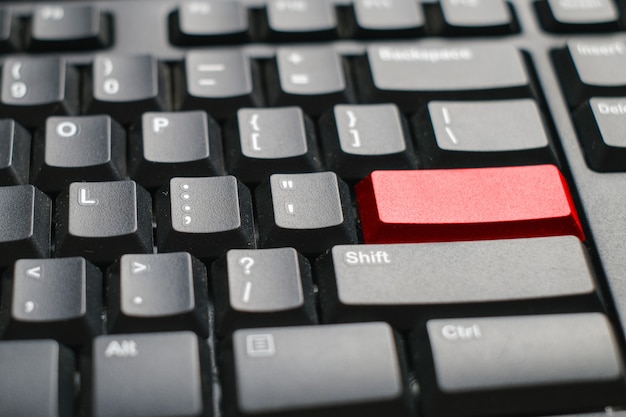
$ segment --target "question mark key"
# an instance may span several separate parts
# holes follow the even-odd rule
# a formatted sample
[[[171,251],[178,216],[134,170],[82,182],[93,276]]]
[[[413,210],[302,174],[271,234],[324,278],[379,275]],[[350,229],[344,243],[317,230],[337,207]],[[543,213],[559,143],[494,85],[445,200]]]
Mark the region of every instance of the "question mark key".
[[[212,272],[217,326],[219,334],[226,334],[238,328],[281,325],[313,324],[317,322],[316,311],[314,305],[313,288],[310,263],[292,247],[272,249],[248,250],[234,249],[214,263]]]

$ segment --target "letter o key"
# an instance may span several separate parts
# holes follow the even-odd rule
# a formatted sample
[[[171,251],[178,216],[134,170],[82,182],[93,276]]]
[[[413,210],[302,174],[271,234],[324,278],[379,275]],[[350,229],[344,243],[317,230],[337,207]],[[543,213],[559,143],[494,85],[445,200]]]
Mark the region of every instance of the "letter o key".
[[[61,137],[68,138],[75,136],[78,132],[78,127],[75,123],[67,121],[63,122],[62,122],[57,125],[56,130],[57,135]]]

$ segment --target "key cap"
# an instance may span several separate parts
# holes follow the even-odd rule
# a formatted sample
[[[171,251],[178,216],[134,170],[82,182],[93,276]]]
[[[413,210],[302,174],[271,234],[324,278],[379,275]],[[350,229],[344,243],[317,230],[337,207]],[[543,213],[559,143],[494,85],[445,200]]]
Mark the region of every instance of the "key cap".
[[[202,46],[210,44],[229,43],[238,43],[247,41],[249,26],[247,9],[238,2],[202,1],[193,1],[182,4],[177,11],[170,17],[170,39],[173,44],[182,46],[189,45],[197,45]]]
[[[267,0],[266,13],[266,26],[261,30],[263,38],[282,41],[289,40],[317,40],[330,39],[337,36],[337,20],[331,3],[327,0]]]
[[[207,274],[204,265],[187,253],[177,253],[141,255],[125,255],[109,269],[107,291],[109,329],[113,332],[131,332],[192,330],[204,337],[208,337]]]
[[[0,341],[0,374],[4,376],[0,381],[0,415],[7,416],[51,417],[71,417],[73,408],[73,356],[70,350],[51,340],[31,341]]]
[[[434,14],[434,18],[432,22],[435,31],[440,33],[442,32],[448,35],[457,35],[470,34],[474,35],[481,34],[492,35],[510,33],[514,31],[513,21],[510,10],[505,0],[439,0],[438,5],[438,13]]]
[[[406,123],[396,106],[392,104],[380,105],[336,105],[332,111],[324,115],[320,121],[321,135],[329,169],[337,173],[341,178],[349,180],[360,180],[374,170],[379,169],[409,169],[417,167],[417,161],[410,143]]]
[[[260,83],[258,79],[258,70],[255,63],[237,49],[227,49],[208,52],[191,52],[186,55],[184,65],[175,72],[177,93],[177,108],[194,110],[199,108],[204,109],[214,118],[223,118],[231,116],[241,107],[257,107],[261,105],[261,99],[258,87]]]
[[[433,363],[425,353],[426,337],[417,332],[411,336],[415,351],[413,358],[420,377],[425,416],[505,415],[511,412],[527,414],[544,414],[598,408],[623,402],[623,365],[613,333],[606,317],[598,313],[579,314],[431,320],[425,325]]]
[[[593,270],[586,249],[580,241],[572,236],[418,244],[370,245],[338,245],[318,260],[316,267],[325,322],[383,320],[392,324],[396,329],[409,330],[423,317],[440,315],[457,316],[494,312],[500,314],[524,311],[563,311],[568,308],[593,309],[599,307]]]
[[[317,320],[310,263],[292,248],[279,248],[277,249],[249,250],[229,250],[226,255],[213,264],[212,272],[216,319],[218,331],[225,336],[237,328],[273,325],[315,324]]]
[[[584,235],[566,181],[554,165],[532,166],[464,169],[408,171],[376,171],[358,184],[355,188],[365,243],[408,243],[531,237],[573,235],[584,241]]]
[[[429,42],[373,44],[367,48],[367,60],[362,60],[356,67],[357,82],[364,100],[368,102],[395,102],[403,111],[416,111],[418,103],[433,99],[489,99],[523,97],[529,96],[529,80],[520,51],[508,45]]]
[[[95,58],[92,68],[92,74],[87,73],[87,79],[84,85],[83,101],[84,113],[105,113],[121,123],[129,123],[138,120],[144,112],[150,111],[167,110],[171,104],[169,95],[170,87],[167,82],[168,72],[165,65],[156,61],[154,57],[147,55],[121,56],[108,55],[100,55]]]
[[[17,25],[13,20],[13,14],[11,9],[0,9],[0,52],[6,52],[11,51],[15,49],[18,43],[18,31],[16,27]]]
[[[29,179],[31,140],[30,133],[12,119],[0,119],[0,186],[27,184]]]
[[[156,415],[190,417],[205,415],[211,406],[211,395],[202,373],[208,372],[208,353],[204,343],[200,343],[196,335],[190,332],[135,334],[100,336],[94,340],[90,366],[85,371],[85,378],[92,401],[84,401],[85,412],[94,417],[145,416]]]
[[[574,118],[578,131],[579,139],[585,150],[585,156],[590,167],[598,171],[623,171],[626,167],[624,160],[626,156],[626,143],[623,133],[626,128],[626,100],[622,98],[593,98],[574,114]]]
[[[316,417],[328,417],[353,416],[372,417],[385,415],[407,417],[406,386],[402,366],[398,358],[393,330],[385,323],[361,323],[357,324],[250,329],[236,331],[226,347],[228,376],[225,393],[229,405],[240,415],[270,416],[301,415]]]
[[[103,332],[102,313],[102,275],[100,270],[82,258],[73,258],[17,260],[13,269],[6,272],[2,284],[3,315],[1,320],[5,329],[5,337],[18,338],[52,338],[66,345],[74,346],[89,342],[92,337]]]
[[[0,113],[4,115],[15,119],[26,127],[41,127],[48,116],[65,114],[72,115],[77,113],[78,105],[78,74],[75,68],[68,66],[63,58],[53,57],[16,57],[6,59],[2,66],[2,92],[0,96]]]
[[[105,15],[95,5],[81,5],[77,4],[61,5],[50,4],[36,7],[32,16],[26,42],[29,49],[43,51],[59,50],[64,51],[82,49],[94,49],[104,47],[110,44],[109,22]]]
[[[268,100],[271,105],[298,105],[308,114],[319,114],[337,102],[353,102],[351,90],[344,75],[344,66],[340,57],[331,47],[321,46],[314,47],[286,48],[278,48],[276,56],[276,67],[272,66],[268,67]]]
[[[0,266],[7,266],[20,258],[45,258],[50,256],[51,199],[32,185],[17,185],[15,186],[0,187],[0,213],[4,213],[0,218]]]
[[[213,258],[221,256],[230,248],[252,248],[256,246],[254,233],[252,205],[250,193],[247,187],[230,175],[220,177],[194,178],[173,178],[168,185],[157,192],[156,200],[157,220],[157,245],[160,251],[187,251],[199,258]]]
[[[274,174],[257,188],[255,193],[258,217],[260,246],[264,248],[290,246],[305,254],[319,253],[336,244],[357,242],[348,186],[332,172],[321,172],[304,174]]]
[[[616,30],[618,26],[619,12],[613,1],[614,0],[597,0],[591,1],[569,0],[565,1],[561,0],[543,0],[535,3],[539,19],[543,27],[550,31],[557,32],[562,32],[583,31],[587,32],[594,31],[609,31]]]
[[[273,172],[290,172],[319,171],[321,167],[321,158],[315,140],[315,129],[310,119],[304,115],[300,107],[283,107],[285,108],[241,109],[237,112],[237,120],[230,123],[227,127],[225,145],[229,168],[229,172],[233,172],[239,179],[247,183],[257,183],[263,181]]]
[[[413,119],[415,133],[422,158],[422,163],[425,168],[494,166],[551,163],[555,162],[545,126],[535,101],[531,99],[517,99],[512,100],[480,101],[430,101],[426,109]]]
[[[119,124],[106,115],[97,116],[51,117],[46,120],[45,130],[38,134],[34,143],[32,171],[31,178],[35,185],[44,191],[53,191],[58,192],[74,181],[120,180],[126,178],[126,133]]]
[[[145,187],[160,187],[167,183],[171,178],[182,175],[195,176],[220,175],[224,172],[220,131],[216,122],[203,111],[181,112],[169,113],[163,112],[143,113],[141,126],[133,130],[130,136],[131,143],[130,152],[130,176]]]
[[[564,93],[571,108],[594,96],[605,97],[616,96],[626,96],[626,43],[619,38],[587,38],[585,39],[577,39],[568,41],[566,49],[557,52],[555,59]]]
[[[353,21],[352,35],[367,37],[380,38],[380,36],[407,37],[411,37],[423,34],[425,22],[424,13],[417,3],[411,0],[355,0],[353,6]]]
[[[57,197],[55,214],[56,234],[56,256],[82,256],[93,262],[111,262],[126,253],[152,253],[152,205],[150,195],[133,181],[113,181],[105,182],[73,183]]]

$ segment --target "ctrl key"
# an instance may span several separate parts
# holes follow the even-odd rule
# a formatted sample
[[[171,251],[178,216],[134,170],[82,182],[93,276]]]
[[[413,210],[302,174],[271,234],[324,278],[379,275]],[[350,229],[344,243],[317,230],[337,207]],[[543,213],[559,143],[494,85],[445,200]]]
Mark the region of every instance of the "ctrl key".
[[[94,340],[91,363],[85,373],[90,384],[89,396],[85,396],[83,406],[90,409],[84,413],[93,417],[150,416],[193,417],[208,416],[211,403],[207,384],[203,384],[203,371],[207,371],[208,351],[193,332],[177,332],[172,333],[132,334],[99,337]]]
[[[417,331],[411,336],[415,363],[422,392],[422,403],[425,416],[457,417],[475,415],[503,415],[511,413],[546,415],[592,409],[602,409],[608,406],[625,405],[624,371],[616,341],[606,317],[599,313],[429,320],[424,335]],[[423,363],[430,349],[432,353],[432,364]],[[428,338],[430,346],[425,345]]]
[[[360,323],[352,324],[251,329],[236,331],[225,347],[226,386],[227,404],[232,408],[227,410],[226,415],[268,417],[343,417],[347,416],[374,417],[388,416],[399,417],[408,417],[408,399],[402,364],[398,357],[393,330],[386,323]]]

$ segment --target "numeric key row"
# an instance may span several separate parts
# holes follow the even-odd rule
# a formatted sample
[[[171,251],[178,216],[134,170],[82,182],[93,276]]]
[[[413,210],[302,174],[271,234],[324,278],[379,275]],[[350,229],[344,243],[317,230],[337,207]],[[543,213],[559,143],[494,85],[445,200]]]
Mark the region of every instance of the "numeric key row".
[[[311,115],[319,115],[337,103],[398,101],[403,111],[414,111],[419,101],[428,98],[452,99],[457,98],[502,98],[532,97],[531,84],[520,51],[512,47],[494,44],[478,45],[460,42],[446,43],[428,41],[368,46],[367,56],[354,60],[356,79],[348,76],[348,61],[329,46],[277,47],[275,58],[267,61],[251,60],[241,49],[188,52],[183,62],[166,64],[149,55],[126,56],[100,55],[94,59],[90,68],[78,69],[60,57],[9,57],[3,62],[0,101],[0,115],[12,117],[29,128],[40,127],[47,116],[107,113],[124,125],[139,119],[142,113],[149,111],[204,109],[219,120],[231,116],[241,107],[298,105]],[[467,77],[450,76],[463,72]],[[265,97],[262,86],[268,84]]]

